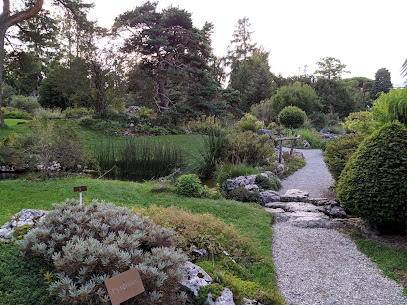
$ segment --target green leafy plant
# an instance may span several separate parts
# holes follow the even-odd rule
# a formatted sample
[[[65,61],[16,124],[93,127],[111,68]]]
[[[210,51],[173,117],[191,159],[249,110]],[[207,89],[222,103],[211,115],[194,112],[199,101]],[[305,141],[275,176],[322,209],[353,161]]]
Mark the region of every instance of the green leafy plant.
[[[200,180],[198,176],[194,174],[186,174],[188,175],[183,175],[178,178],[176,182],[176,191],[178,195],[189,197],[201,197],[202,187],[201,181]]]
[[[267,158],[271,158],[273,155],[273,147],[271,143],[268,135],[264,135],[260,136],[252,132],[247,131],[242,133],[234,133],[226,137],[223,152],[222,159],[224,162],[233,164],[246,163],[252,165],[257,165],[263,162]]]
[[[363,141],[356,152],[349,160],[341,174],[337,186],[337,191],[338,197],[343,205],[352,213],[365,219],[371,224],[383,230],[405,230],[407,227],[407,185],[402,177],[407,177],[407,128],[399,123],[395,122],[393,123],[384,125],[381,129],[377,131]]]
[[[35,109],[39,108],[42,106],[32,97],[28,97],[20,95],[17,95],[13,96],[10,104],[12,107],[17,108],[23,110],[28,113],[33,113]]]
[[[52,261],[57,271],[56,275],[57,279],[50,284],[49,291],[60,298],[63,304],[103,304],[109,301],[109,297],[105,288],[104,280],[134,267],[138,269],[146,291],[130,300],[128,304],[156,304],[164,300],[166,304],[180,304],[182,296],[177,294],[178,287],[177,283],[181,278],[180,268],[187,258],[183,253],[174,249],[175,236],[173,230],[160,227],[149,220],[138,215],[132,216],[131,211],[126,208],[118,207],[113,204],[94,201],[91,205],[84,206],[73,200],[69,200],[61,204],[53,206],[53,210],[49,212],[39,226],[27,233],[26,238],[19,242],[20,249],[26,255],[39,256],[46,260]]]
[[[381,123],[389,123],[395,120],[397,120],[406,125],[407,125],[407,88],[402,89],[396,89],[389,92],[385,94],[381,94],[380,96],[373,105],[372,110],[375,119]]]
[[[368,111],[363,111],[359,112],[350,113],[348,117],[345,118],[345,122],[341,124],[347,133],[357,133],[361,134],[368,135],[372,134],[378,127],[378,123],[373,120],[373,113]]]
[[[278,119],[280,123],[284,126],[288,128],[300,128],[303,123],[304,123],[306,118],[306,114],[304,111],[297,107],[293,106],[287,106],[281,110],[278,116]]]
[[[325,144],[324,153],[324,160],[331,174],[335,181],[338,180],[341,173],[352,154],[355,153],[358,147],[365,137],[361,134],[350,134],[348,135],[339,137],[330,141]]]
[[[267,177],[264,175],[257,175],[255,180],[255,184],[262,190],[273,190],[278,191],[282,186],[280,180],[276,177]]]

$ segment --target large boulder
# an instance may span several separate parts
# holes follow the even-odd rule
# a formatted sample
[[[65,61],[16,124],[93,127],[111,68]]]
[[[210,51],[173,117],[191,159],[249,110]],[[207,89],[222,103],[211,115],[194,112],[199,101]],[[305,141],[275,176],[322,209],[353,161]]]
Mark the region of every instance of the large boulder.
[[[225,288],[222,292],[221,296],[220,296],[214,300],[213,300],[212,295],[210,292],[208,295],[208,299],[207,297],[206,303],[210,305],[233,305],[235,304],[233,300],[233,293],[227,288]]]
[[[182,291],[186,292],[188,298],[188,302],[193,302],[194,298],[198,295],[198,293],[201,288],[210,284],[213,282],[212,278],[200,267],[190,262],[186,262],[183,267],[184,276],[179,284]]]

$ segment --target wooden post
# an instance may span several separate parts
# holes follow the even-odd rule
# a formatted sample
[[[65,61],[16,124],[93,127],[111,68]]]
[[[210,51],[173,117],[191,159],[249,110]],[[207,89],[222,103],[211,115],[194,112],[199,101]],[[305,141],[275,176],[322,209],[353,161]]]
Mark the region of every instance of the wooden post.
[[[281,163],[282,157],[282,144],[283,140],[281,139],[280,140],[279,156],[279,163]]]
[[[294,137],[292,141],[290,153],[290,159],[292,158],[293,152],[295,145],[297,134],[294,134]]]

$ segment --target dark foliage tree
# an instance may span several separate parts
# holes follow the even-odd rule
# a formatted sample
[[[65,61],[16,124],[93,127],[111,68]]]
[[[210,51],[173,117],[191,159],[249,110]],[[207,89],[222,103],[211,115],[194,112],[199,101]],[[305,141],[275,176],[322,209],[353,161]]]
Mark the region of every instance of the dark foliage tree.
[[[88,78],[88,66],[85,60],[80,58],[73,59],[69,66],[65,66],[55,62],[54,66],[47,76],[42,82],[39,89],[40,97],[39,102],[44,107],[54,108],[57,107],[63,109],[74,106],[83,107],[89,107],[92,105],[92,101],[90,81]]]
[[[213,25],[206,23],[202,29],[193,28],[190,12],[174,7],[170,7],[160,12],[156,12],[157,2],[147,2],[142,5],[117,17],[113,28],[116,34],[127,31],[125,42],[122,51],[126,53],[135,53],[139,55],[142,65],[137,66],[145,70],[156,82],[156,89],[154,100],[160,111],[167,112],[176,99],[182,102],[188,102],[189,98],[193,99],[197,96],[184,96],[181,91],[190,93],[198,87],[205,91],[205,87],[213,87],[207,80],[211,78],[207,61],[211,54],[210,37]],[[214,94],[213,90],[207,89],[211,92],[204,92],[206,99]]]
[[[391,80],[390,72],[385,68],[382,68],[377,71],[375,75],[375,79],[372,90],[371,91],[371,98],[375,100],[376,99],[377,99],[382,92],[387,93],[393,88]]]
[[[348,93],[351,98],[352,98],[355,109],[355,111],[359,111],[366,110],[366,108],[371,106],[370,92],[371,92],[374,82],[374,80],[363,77],[352,77],[354,78],[349,78],[341,80],[340,83],[344,86]]]
[[[27,19],[31,18],[37,14],[41,9],[43,4],[43,0],[37,0],[34,5],[26,9],[16,13],[11,13],[10,4],[10,0],[3,0],[3,11],[0,15],[0,92],[1,92],[3,80],[4,58],[4,44],[5,40],[6,32],[9,28]],[[0,126],[4,126],[4,121],[3,116],[1,110],[0,111]],[[2,98],[0,93],[0,107],[1,109],[2,103]]]
[[[42,74],[42,60],[36,53],[32,52],[27,52],[23,51],[19,52],[15,51],[10,53],[6,55],[5,61],[4,72],[4,81],[9,85],[14,88],[17,94],[22,95],[30,95],[38,92],[39,83],[43,77]]]
[[[302,85],[299,83],[295,83],[295,84],[279,88],[277,92],[273,97],[270,109],[271,114],[276,117],[281,110],[287,106],[295,106],[305,111],[308,116],[314,113],[322,110],[323,106],[320,101],[318,96],[315,91],[311,86],[307,85]]]
[[[338,113],[341,118],[343,118],[349,115],[349,113],[355,110],[354,104],[352,99],[343,85],[336,81],[324,78],[320,78],[312,86],[317,94],[319,99],[323,106],[323,112],[326,113],[332,112],[333,113]]]
[[[44,29],[49,27],[49,23],[45,22],[45,19],[37,18],[32,25],[21,23],[28,20],[29,20],[38,15],[42,8],[43,4],[43,0],[29,0],[23,1],[21,11],[13,11],[9,0],[3,0],[3,10],[0,16],[0,93],[2,87],[4,66],[6,33],[8,29],[14,26],[19,26],[20,32],[19,38],[24,42],[32,41],[33,45],[38,47],[40,45],[40,41],[47,37],[40,34],[44,34]],[[53,0],[53,4],[62,6],[73,13],[78,19],[86,15],[82,9],[91,7],[92,5],[83,3],[82,0]],[[4,125],[4,119],[0,110],[0,126]],[[2,105],[2,100],[0,94],[0,108]]]

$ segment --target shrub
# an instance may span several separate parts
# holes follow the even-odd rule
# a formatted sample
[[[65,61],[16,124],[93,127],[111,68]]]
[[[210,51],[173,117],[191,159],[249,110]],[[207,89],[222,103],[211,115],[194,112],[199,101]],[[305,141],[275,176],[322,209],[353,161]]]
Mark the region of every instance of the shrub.
[[[276,94],[273,96],[272,101],[270,108],[271,114],[277,116],[280,111],[287,106],[295,106],[305,111],[307,115],[309,115],[315,112],[322,110],[322,105],[314,89],[310,86],[306,84],[295,83],[294,85],[280,87]]]
[[[366,135],[369,135],[373,133],[376,129],[378,125],[376,121],[373,120],[373,113],[368,111],[362,111],[360,112],[350,113],[348,117],[345,118],[345,122],[342,125],[346,132],[349,133],[358,133]]]
[[[351,156],[357,149],[359,145],[363,140],[364,136],[360,134],[351,134],[340,137],[327,142],[325,145],[324,156],[325,156],[324,160],[331,174],[336,182],[339,178],[339,177],[347,162]]]
[[[242,202],[260,202],[260,192],[257,190],[249,190],[247,189],[243,186],[239,186],[231,191],[229,194],[229,199],[231,199]]]
[[[236,123],[236,124],[240,131],[244,131],[243,132],[247,131],[258,132],[256,131],[262,127],[256,123],[258,123],[258,119],[256,117],[249,113],[246,113],[241,119],[240,121]]]
[[[34,114],[34,116],[39,118],[43,120],[55,119],[59,119],[62,118],[62,113],[60,108],[49,109],[43,108],[42,107],[40,108],[35,109]]]
[[[397,120],[402,123],[407,125],[407,88],[402,89],[396,89],[389,92],[385,94],[381,94],[380,96],[373,105],[372,109],[374,117],[376,120],[383,124],[392,122],[393,120]]]
[[[10,104],[12,107],[20,109],[32,114],[33,113],[35,109],[40,108],[41,106],[33,97],[29,97],[18,95],[14,96],[13,96]]]
[[[134,267],[138,269],[146,291],[128,301],[128,304],[155,304],[165,301],[165,304],[180,304],[181,302],[177,294],[178,284],[181,275],[179,266],[187,260],[184,254],[174,249],[174,233],[172,229],[161,228],[146,218],[138,215],[132,216],[129,209],[95,201],[87,206],[80,206],[77,202],[68,200],[64,203],[55,205],[38,227],[28,232],[25,239],[19,242],[20,247],[24,254],[38,256],[53,262],[58,272],[56,281],[52,282],[49,288],[52,295],[57,295],[63,304],[104,304],[109,302],[109,297],[105,289],[104,280]]]
[[[186,210],[173,206],[167,208],[153,205],[149,209],[141,208],[133,208],[133,213],[139,214],[147,216],[158,225],[174,229],[177,234],[177,245],[183,249],[190,257],[194,256],[193,249],[203,249],[214,255],[220,254],[225,250],[238,261],[241,262],[250,257],[255,259],[258,255],[256,248],[251,240],[237,232],[233,225],[227,225],[224,221],[220,220],[213,215],[208,213],[198,214],[193,214]]]
[[[63,113],[64,113],[65,118],[70,119],[75,118],[73,119],[78,119],[83,117],[90,116],[94,115],[94,111],[88,109],[83,107],[77,108],[73,108],[69,107],[65,109]]]
[[[190,119],[186,124],[185,128],[191,132],[193,132],[205,134],[209,133],[214,129],[219,129],[222,127],[222,123],[220,119],[214,116],[208,116],[204,115],[197,118]]]
[[[201,197],[201,193],[202,185],[200,180],[198,176],[194,174],[186,174],[188,175],[183,175],[178,178],[176,182],[176,191],[178,195],[189,197]]]
[[[309,118],[313,127],[318,130],[320,130],[326,127],[329,122],[329,119],[327,115],[323,113],[319,112],[316,112],[311,115],[310,116]]]
[[[299,108],[295,106],[288,106],[281,110],[281,111],[278,116],[278,119],[280,123],[284,126],[288,128],[298,128],[302,126],[305,121],[306,117],[306,113],[302,110]]]
[[[268,124],[272,121],[273,117],[270,112],[270,108],[272,101],[271,99],[266,99],[257,104],[252,105],[250,109],[250,113],[255,117],[263,121],[267,124]]]
[[[407,175],[407,129],[401,123],[391,123],[384,126],[363,141],[356,152],[349,160],[340,176],[337,187],[337,191],[338,197],[343,205],[352,213],[365,219],[371,224],[381,229],[386,230],[392,229],[397,230],[403,230],[407,229],[407,185],[405,179]]]
[[[28,113],[22,112],[14,112],[10,113],[5,113],[3,116],[4,119],[17,119],[30,120],[32,119],[32,115]]]
[[[271,190],[278,191],[282,186],[280,180],[276,177],[268,177],[261,175],[257,175],[255,180],[255,184],[262,190]]]
[[[261,163],[267,158],[272,157],[273,153],[273,148],[270,142],[268,135],[259,136],[251,131],[247,131],[242,133],[235,133],[230,135],[225,138],[225,142],[223,151],[222,160],[228,163],[235,164],[242,163],[246,163],[250,165],[256,165]]]

